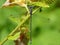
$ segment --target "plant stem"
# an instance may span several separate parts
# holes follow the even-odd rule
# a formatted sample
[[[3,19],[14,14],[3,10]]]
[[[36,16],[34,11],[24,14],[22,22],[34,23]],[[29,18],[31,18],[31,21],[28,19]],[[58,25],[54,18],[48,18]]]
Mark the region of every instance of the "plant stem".
[[[0,43],[0,45],[2,45],[8,40],[8,36],[10,36],[14,34],[14,32],[16,32],[18,28],[20,28],[28,19],[29,17],[30,19],[30,14],[28,14],[24,20],[12,31],[4,40]],[[40,8],[38,8],[31,13],[33,14]]]

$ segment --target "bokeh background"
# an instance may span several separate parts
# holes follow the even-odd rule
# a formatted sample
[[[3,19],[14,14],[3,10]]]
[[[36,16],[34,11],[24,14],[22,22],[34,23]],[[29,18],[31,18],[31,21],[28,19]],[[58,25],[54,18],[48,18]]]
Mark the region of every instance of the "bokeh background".
[[[41,13],[39,9],[37,12],[33,14],[32,23],[32,45],[60,45],[60,0],[57,0],[51,4],[49,8],[42,8],[42,12]],[[11,7],[0,8],[0,42],[1,41],[18,25],[13,21],[12,21],[9,19],[10,15],[13,15],[13,18],[15,18],[19,17],[19,19],[21,15],[25,14],[25,9],[23,10],[21,9],[24,9],[18,6],[14,6],[12,7]],[[5,43],[3,44],[5,45],[14,45],[14,42],[9,40]],[[7,0],[0,0],[0,7],[2,6],[2,4]],[[28,43],[28,45],[29,45],[29,44]]]

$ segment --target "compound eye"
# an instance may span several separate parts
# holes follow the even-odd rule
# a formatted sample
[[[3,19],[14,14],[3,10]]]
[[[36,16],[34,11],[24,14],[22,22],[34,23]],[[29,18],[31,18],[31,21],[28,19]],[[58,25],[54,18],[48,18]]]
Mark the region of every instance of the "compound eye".
[[[42,6],[39,11],[40,12],[42,12]]]

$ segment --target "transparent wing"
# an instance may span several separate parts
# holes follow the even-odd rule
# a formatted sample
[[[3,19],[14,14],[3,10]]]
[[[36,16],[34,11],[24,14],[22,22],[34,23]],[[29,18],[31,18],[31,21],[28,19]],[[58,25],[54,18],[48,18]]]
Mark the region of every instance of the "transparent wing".
[[[39,0],[46,3],[50,5],[56,2],[58,0]]]
[[[33,2],[38,2],[36,1],[40,2],[44,2],[48,4],[52,4],[58,0],[30,0]]]

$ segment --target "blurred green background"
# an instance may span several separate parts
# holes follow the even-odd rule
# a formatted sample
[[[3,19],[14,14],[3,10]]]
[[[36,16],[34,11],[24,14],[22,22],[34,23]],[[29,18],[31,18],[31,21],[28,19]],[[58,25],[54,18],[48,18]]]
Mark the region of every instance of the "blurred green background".
[[[48,8],[42,8],[42,12],[41,13],[39,9],[36,13],[33,14],[32,23],[32,45],[60,45],[60,0],[57,0],[55,3],[51,4],[52,5]],[[9,19],[10,15],[13,15],[13,17],[19,17],[20,19],[21,15],[25,14],[25,13],[25,8],[22,8],[18,6],[14,6],[12,7],[11,7],[0,8],[0,40],[1,41],[14,29],[17,25],[17,24]],[[13,41],[9,41],[9,40],[5,43],[3,44],[6,45],[14,45],[14,42]],[[0,0],[0,7],[2,6],[2,4],[6,1],[4,0]],[[23,9],[24,9],[23,11],[22,9]]]

